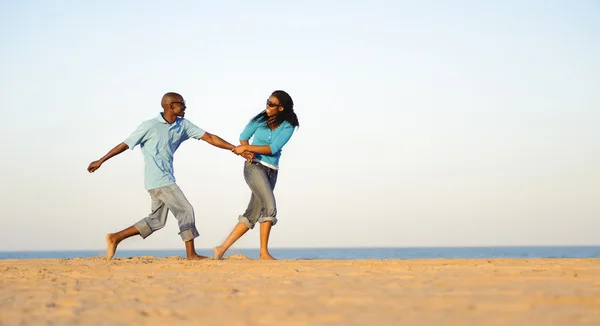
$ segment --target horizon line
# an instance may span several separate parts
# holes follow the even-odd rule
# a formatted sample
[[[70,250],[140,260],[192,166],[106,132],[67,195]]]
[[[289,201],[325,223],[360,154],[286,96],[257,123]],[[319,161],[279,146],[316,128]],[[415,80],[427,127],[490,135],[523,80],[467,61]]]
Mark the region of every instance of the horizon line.
[[[600,248],[600,244],[591,244],[587,245],[575,244],[567,244],[549,245],[544,245],[460,245],[438,246],[365,246],[321,247],[271,247],[270,250],[308,250],[337,249],[441,249],[450,248],[454,249],[493,248],[546,248],[569,247],[596,247]],[[0,250],[1,253],[16,252],[71,252],[94,251],[105,251],[106,247],[101,249],[79,249],[75,250],[71,249],[28,250]],[[182,248],[148,248],[144,249],[121,249],[117,251],[172,251],[185,250]],[[230,248],[230,250],[259,250],[259,247],[244,247],[242,248]],[[198,250],[211,250],[214,248],[195,248]]]

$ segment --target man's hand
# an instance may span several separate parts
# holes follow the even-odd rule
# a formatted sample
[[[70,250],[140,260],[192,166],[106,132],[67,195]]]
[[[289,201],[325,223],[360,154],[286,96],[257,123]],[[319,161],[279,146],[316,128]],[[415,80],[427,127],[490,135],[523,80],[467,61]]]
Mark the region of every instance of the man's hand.
[[[249,162],[253,162],[252,161],[254,158],[254,153],[247,151],[246,151],[241,154],[239,154]]]
[[[244,152],[246,151],[245,146],[246,145],[239,145],[235,147],[232,150],[235,154],[240,155]]]
[[[94,161],[89,164],[88,169],[87,167],[88,172],[92,173],[99,169],[102,164],[103,163],[99,160],[95,161]]]
[[[112,157],[121,153],[129,148],[129,146],[123,142],[119,144],[109,151],[105,156],[100,159],[89,164],[88,169],[87,167],[88,172],[92,173],[93,172],[100,168],[100,167],[103,163],[104,162]]]

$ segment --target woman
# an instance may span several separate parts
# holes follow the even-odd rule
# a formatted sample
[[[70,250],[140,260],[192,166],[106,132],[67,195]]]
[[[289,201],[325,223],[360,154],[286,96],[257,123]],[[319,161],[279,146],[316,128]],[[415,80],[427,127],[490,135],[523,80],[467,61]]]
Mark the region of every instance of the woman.
[[[273,191],[276,183],[280,158],[282,149],[291,137],[295,129],[299,124],[297,117],[293,109],[294,104],[289,94],[282,90],[278,90],[273,92],[266,102],[266,109],[251,119],[240,135],[240,145],[231,150],[236,154],[244,156],[247,160],[244,167],[244,178],[252,192],[249,204],[243,215],[239,216],[239,221],[227,238],[220,246],[214,248],[214,259],[221,259],[227,249],[258,222],[260,226],[260,260],[274,260],[268,250],[268,243],[271,227],[277,223],[277,214],[276,203]],[[252,146],[247,141],[253,136]]]

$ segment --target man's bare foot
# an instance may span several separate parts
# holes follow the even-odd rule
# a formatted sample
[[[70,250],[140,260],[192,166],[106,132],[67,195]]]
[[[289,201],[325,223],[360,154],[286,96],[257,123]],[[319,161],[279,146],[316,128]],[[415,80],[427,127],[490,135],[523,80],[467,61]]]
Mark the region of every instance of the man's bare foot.
[[[106,240],[107,246],[107,250],[106,259],[110,259],[115,255],[116,249],[120,241],[117,241],[116,237],[114,233],[110,234],[107,234],[105,238]]]
[[[188,260],[198,260],[207,259],[208,257],[196,254],[191,254],[193,255],[189,255],[185,258]]]
[[[275,258],[271,256],[269,252],[263,253],[261,251],[259,259],[262,260],[276,260]]]
[[[213,251],[214,252],[213,259],[217,260],[221,260],[222,259],[225,252],[221,247],[222,246],[218,246],[214,248]]]

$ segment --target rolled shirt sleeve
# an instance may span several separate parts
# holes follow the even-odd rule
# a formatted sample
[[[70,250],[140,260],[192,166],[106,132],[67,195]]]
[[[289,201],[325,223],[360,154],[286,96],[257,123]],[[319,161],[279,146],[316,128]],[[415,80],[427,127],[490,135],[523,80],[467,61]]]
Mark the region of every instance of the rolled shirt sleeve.
[[[205,130],[197,126],[188,120],[184,120],[184,124],[185,132],[188,138],[190,138],[199,139],[203,137],[205,133]]]
[[[290,139],[292,135],[294,132],[294,128],[291,124],[287,123],[283,126],[283,129],[275,139],[271,141],[270,147],[272,155],[280,151],[283,147]]]

